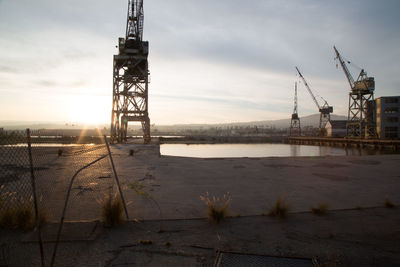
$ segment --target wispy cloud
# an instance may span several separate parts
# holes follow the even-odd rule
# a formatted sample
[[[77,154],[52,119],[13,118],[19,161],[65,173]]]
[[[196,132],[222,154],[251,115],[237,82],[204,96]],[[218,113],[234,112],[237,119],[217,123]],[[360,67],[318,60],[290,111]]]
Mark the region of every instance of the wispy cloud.
[[[293,84],[296,79],[294,66],[299,66],[314,89],[334,107],[335,112],[346,114],[348,86],[341,70],[335,69],[333,45],[337,46],[346,57],[366,69],[370,75],[375,76],[377,87],[376,96],[397,94],[400,83],[398,63],[400,59],[400,32],[399,1],[389,0],[378,2],[373,0],[335,1],[302,0],[298,1],[258,0],[241,1],[237,0],[171,1],[154,0],[145,2],[144,38],[150,41],[150,114],[153,122],[160,123],[167,118],[177,117],[175,122],[184,121],[230,120],[242,120],[272,116],[289,116],[292,110]],[[28,88],[37,98],[37,105],[46,106],[46,102],[39,99],[52,95],[59,103],[66,96],[111,98],[112,91],[112,55],[116,53],[117,38],[124,35],[127,1],[107,1],[85,0],[56,1],[0,0],[0,102],[2,106],[27,96],[23,92]],[[317,113],[307,92],[299,89],[299,111],[306,113]],[[45,112],[36,112],[35,102],[27,101],[32,116],[44,116]],[[65,112],[59,111],[53,115],[63,118]],[[179,114],[179,108],[187,108],[186,113]],[[7,116],[19,116],[13,112],[9,112]],[[190,108],[184,102],[191,102]]]

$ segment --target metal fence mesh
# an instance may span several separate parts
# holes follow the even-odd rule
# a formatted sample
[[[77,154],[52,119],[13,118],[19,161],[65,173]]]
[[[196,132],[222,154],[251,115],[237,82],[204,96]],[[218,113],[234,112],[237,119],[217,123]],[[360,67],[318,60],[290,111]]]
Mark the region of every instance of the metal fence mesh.
[[[28,129],[26,131],[0,132],[0,227],[11,228],[25,228],[28,219],[30,229],[36,228],[37,238],[26,238],[39,241],[42,266],[45,261],[44,249],[41,231],[41,222],[45,221],[58,224],[57,231],[47,231],[50,236],[45,238],[54,240],[53,236],[57,236],[51,259],[51,267],[54,264],[64,222],[85,221],[97,221],[102,219],[102,207],[109,208],[109,202],[104,202],[105,198],[109,200],[119,195],[125,212],[125,216],[128,220],[128,215],[116,173],[111,164],[112,157],[108,145],[104,136],[90,137],[96,143],[88,144],[79,144],[79,140],[73,144],[63,144],[57,141],[57,136],[54,141],[51,136],[42,137]],[[7,261],[7,255],[3,252],[10,248],[10,244],[2,243],[0,247],[0,265]],[[21,227],[20,222],[25,224]]]
[[[48,139],[33,138],[31,148],[39,212],[49,222],[56,222],[60,220],[65,202],[70,181],[77,171],[102,156],[109,155],[105,143],[101,144],[63,144],[49,143]],[[26,131],[3,132],[0,136],[0,215],[12,210],[27,206],[33,209],[33,197]],[[101,213],[99,202],[106,195],[115,193],[115,181],[110,164],[109,158],[107,156],[79,172],[74,181],[70,195],[65,216],[65,221],[99,220]],[[35,136],[34,131],[30,135]]]
[[[55,149],[33,146],[33,156],[35,160],[35,165],[40,166],[39,170],[36,173],[37,190],[39,197],[39,205],[40,209],[44,210],[50,221],[58,221],[61,216],[70,182],[76,172],[88,164],[102,156],[107,155],[106,145],[101,145],[78,145],[70,147],[56,148]],[[100,207],[98,200],[103,199],[105,194],[113,194],[114,182],[108,158],[107,157],[82,170],[76,177],[73,183],[65,216],[65,221],[92,220],[96,220],[100,218]]]
[[[0,134],[0,221],[2,224],[11,222],[7,220],[11,213],[14,213],[20,210],[27,210],[33,213],[33,198],[28,151],[26,135],[24,131],[19,132],[15,131],[13,132]]]

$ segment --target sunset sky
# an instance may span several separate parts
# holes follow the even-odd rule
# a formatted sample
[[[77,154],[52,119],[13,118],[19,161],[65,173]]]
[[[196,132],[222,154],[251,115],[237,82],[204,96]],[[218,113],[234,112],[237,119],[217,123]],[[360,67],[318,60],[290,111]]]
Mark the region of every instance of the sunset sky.
[[[327,1],[315,0],[251,0],[247,1],[227,0],[179,0],[144,0],[144,39],[150,42],[149,64],[151,79],[149,90],[149,113],[152,124],[201,123],[210,123],[267,120],[289,118],[293,108],[293,94],[294,82],[298,81],[295,66],[299,68],[316,95],[320,95],[334,107],[334,114],[347,115],[349,86],[341,68],[335,68],[333,45],[337,47],[345,58],[364,68],[376,81],[375,97],[400,94],[400,1],[394,0]],[[75,123],[109,123],[111,115],[112,91],[112,56],[118,52],[116,48],[118,37],[123,37],[125,32],[127,0],[67,0],[63,1],[41,0],[0,0],[0,120]],[[299,116],[318,113],[303,84],[299,84]],[[355,79],[361,70],[349,66]]]

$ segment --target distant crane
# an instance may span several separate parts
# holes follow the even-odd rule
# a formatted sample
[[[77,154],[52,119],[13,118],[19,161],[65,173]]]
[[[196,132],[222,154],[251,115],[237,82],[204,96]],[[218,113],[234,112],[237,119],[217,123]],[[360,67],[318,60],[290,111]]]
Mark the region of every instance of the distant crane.
[[[374,98],[375,82],[373,77],[368,77],[366,72],[362,68],[356,82],[353,78],[346,65],[347,64],[334,45],[334,50],[336,55],[335,59],[339,60],[341,66],[350,85],[351,90],[349,96],[348,120],[346,126],[346,137],[351,138],[355,138],[376,137],[376,130],[374,116]],[[347,60],[348,65],[352,63]]]
[[[148,88],[149,78],[148,61],[149,43],[142,40],[144,15],[143,10],[143,0],[128,0],[128,8],[125,38],[119,38],[119,43],[118,45],[119,51],[118,55],[114,55],[113,62],[113,97],[111,123],[111,138],[113,142],[123,142],[127,140],[128,121],[134,121],[141,122],[143,133],[144,144],[150,142],[150,121],[148,113]]]
[[[297,101],[297,82],[295,82],[295,86],[294,103],[294,109],[291,118],[290,130],[289,135],[292,136],[300,136],[301,134],[300,118],[298,117],[298,113],[297,106],[298,108]]]
[[[298,73],[309,93],[318,109],[320,113],[319,130],[319,134],[321,135],[323,134],[323,130],[327,122],[330,121],[330,115],[333,111],[333,107],[328,105],[327,101],[325,100],[321,97],[324,102],[324,105],[320,106],[318,102],[308,84],[303,76],[297,67],[295,67]]]

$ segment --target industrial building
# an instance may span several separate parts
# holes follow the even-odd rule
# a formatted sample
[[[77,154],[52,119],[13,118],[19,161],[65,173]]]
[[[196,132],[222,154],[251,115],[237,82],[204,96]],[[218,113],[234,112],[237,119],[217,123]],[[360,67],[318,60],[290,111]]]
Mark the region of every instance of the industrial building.
[[[375,99],[376,123],[376,129],[378,136],[378,138],[383,139],[393,139],[400,138],[400,96],[386,96],[384,97],[380,97]]]
[[[346,130],[347,120],[329,120],[325,126],[326,134],[327,137],[345,137],[346,135]]]

